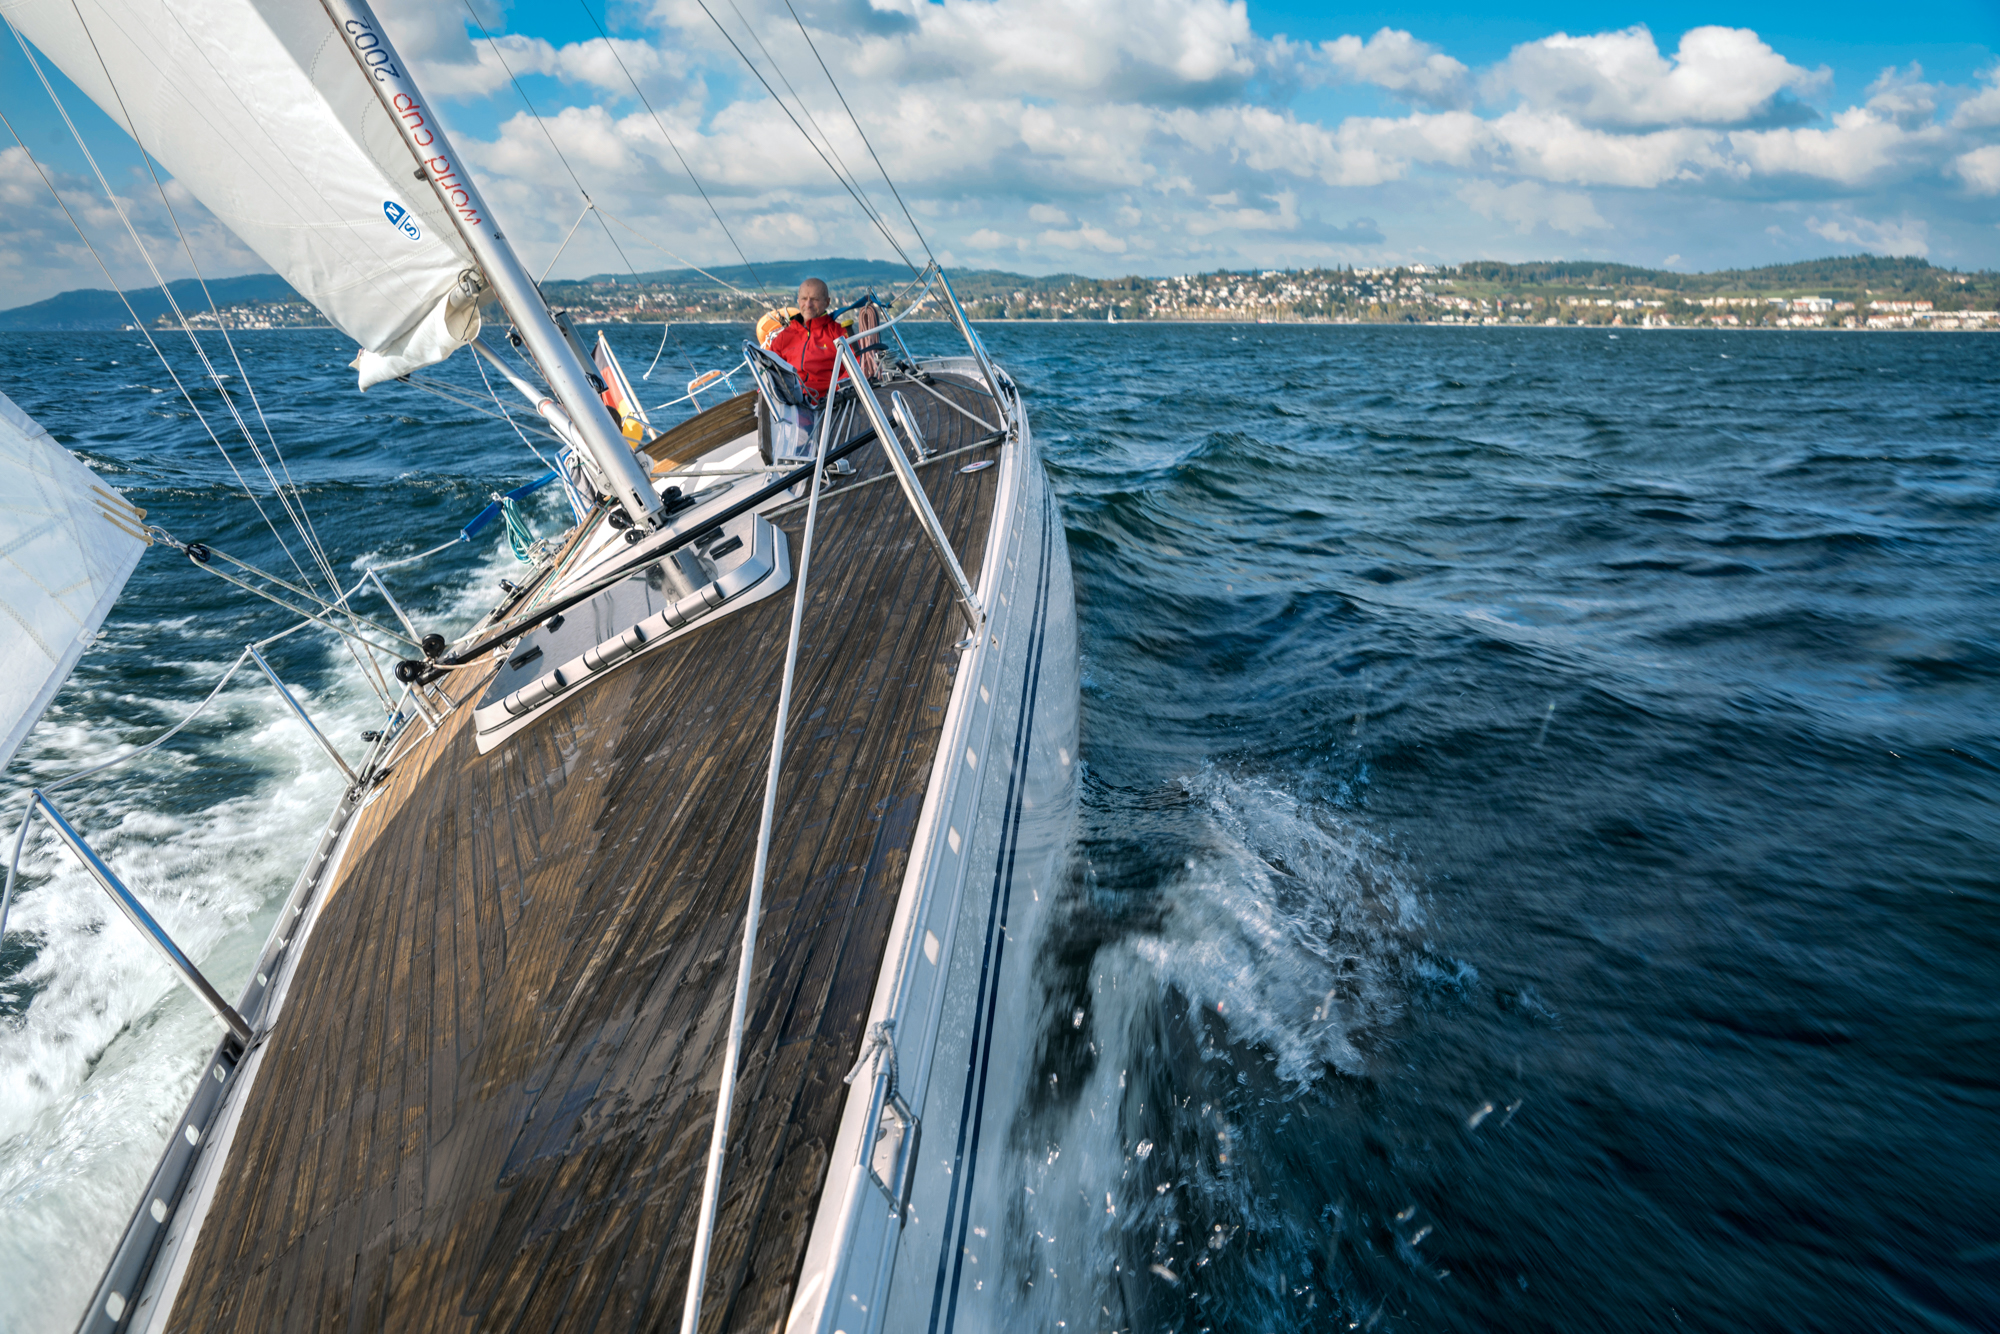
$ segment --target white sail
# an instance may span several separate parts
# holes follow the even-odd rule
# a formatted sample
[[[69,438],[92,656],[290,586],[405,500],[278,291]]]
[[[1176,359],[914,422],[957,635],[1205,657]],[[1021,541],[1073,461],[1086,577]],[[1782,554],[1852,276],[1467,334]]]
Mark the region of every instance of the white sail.
[[[19,744],[65,680],[101,624],[146,546],[139,529],[144,517],[5,396],[0,393],[0,769],[4,769]]]
[[[362,388],[441,360],[478,333],[477,306],[460,285],[473,263],[398,132],[317,0],[0,0],[0,12],[249,246],[364,349],[358,363]]]

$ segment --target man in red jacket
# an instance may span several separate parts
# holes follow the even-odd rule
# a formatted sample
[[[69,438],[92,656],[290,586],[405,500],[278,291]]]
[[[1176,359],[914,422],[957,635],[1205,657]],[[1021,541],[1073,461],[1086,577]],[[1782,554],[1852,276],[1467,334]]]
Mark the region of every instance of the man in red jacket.
[[[813,400],[822,401],[827,394],[836,360],[835,341],[850,334],[848,328],[827,315],[831,297],[826,282],[816,278],[807,278],[798,290],[799,313],[772,335],[767,345],[771,351],[791,364],[799,373],[802,385]],[[874,327],[874,307],[865,306],[856,311],[858,328]],[[875,374],[875,355],[870,351],[862,355],[863,374]]]

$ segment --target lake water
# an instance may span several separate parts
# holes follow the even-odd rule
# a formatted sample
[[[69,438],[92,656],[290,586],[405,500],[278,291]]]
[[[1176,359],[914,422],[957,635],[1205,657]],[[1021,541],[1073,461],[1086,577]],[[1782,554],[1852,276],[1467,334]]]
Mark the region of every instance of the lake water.
[[[1051,912],[1040,994],[1024,1001],[1043,1038],[1031,1096],[1007,1143],[1024,1191],[1006,1279],[1024,1330],[1994,1329],[2000,1304],[2000,573],[2000,344],[1980,336],[1360,327],[995,325],[990,344],[1021,381],[1068,521],[1082,626],[1084,799],[1074,878]],[[62,1329],[74,1322],[217,1033],[54,849],[36,845],[0,971],[0,1329]],[[244,678],[182,740],[66,799],[66,810],[233,995],[339,786],[260,681]],[[340,569],[432,547],[539,463],[505,426],[396,385],[354,395],[345,341],[327,333],[244,335],[245,368]],[[0,387],[172,531],[273,567],[286,559],[136,334],[0,338]],[[284,616],[155,549],[77,674],[4,779],[9,793],[152,733],[203,697],[248,637],[282,628]],[[494,531],[389,579],[420,620],[463,622],[491,603],[513,560]],[[273,660],[350,752],[378,715],[345,653],[298,636]],[[738,329],[676,329],[652,384],[732,361]],[[612,331],[634,372],[652,360],[659,332]],[[544,492],[530,513],[551,534],[559,502]],[[464,357],[439,374],[477,389]]]

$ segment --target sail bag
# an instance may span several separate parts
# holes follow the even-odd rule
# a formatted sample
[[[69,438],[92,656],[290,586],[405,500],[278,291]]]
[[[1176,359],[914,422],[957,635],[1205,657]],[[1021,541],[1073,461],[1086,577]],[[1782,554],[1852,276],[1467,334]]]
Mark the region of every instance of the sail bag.
[[[364,349],[357,362],[362,389],[443,359],[478,333],[476,282],[471,257],[326,11],[314,0],[0,0],[0,12],[233,232]]]
[[[0,393],[0,770],[64,682],[95,634],[147,545],[139,529],[142,516],[4,395]]]

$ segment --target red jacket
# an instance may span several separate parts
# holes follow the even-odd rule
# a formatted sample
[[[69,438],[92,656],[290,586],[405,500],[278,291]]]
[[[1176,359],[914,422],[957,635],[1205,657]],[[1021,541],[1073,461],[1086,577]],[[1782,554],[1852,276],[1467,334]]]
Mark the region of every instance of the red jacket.
[[[849,330],[829,316],[818,317],[809,324],[796,316],[771,337],[769,349],[797,368],[807,393],[822,400],[827,394],[836,360],[835,341],[846,336]]]

